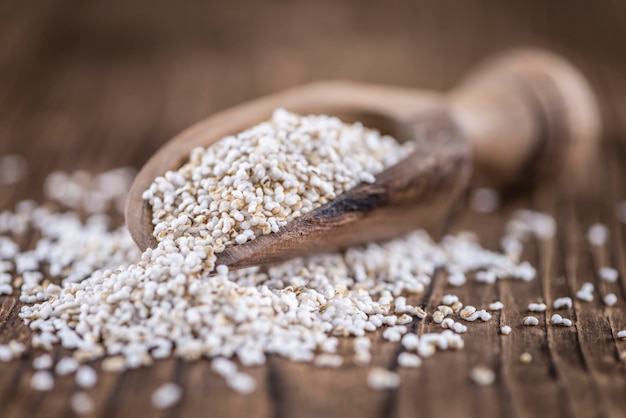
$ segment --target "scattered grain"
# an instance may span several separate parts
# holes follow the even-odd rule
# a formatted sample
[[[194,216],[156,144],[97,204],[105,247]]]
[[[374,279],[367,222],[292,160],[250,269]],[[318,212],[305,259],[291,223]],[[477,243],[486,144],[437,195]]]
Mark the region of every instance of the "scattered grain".
[[[78,369],[79,365],[78,361],[71,357],[65,357],[57,362],[55,369],[55,373],[59,376],[66,376],[73,373]]]
[[[442,300],[442,304],[450,306],[458,302],[459,302],[459,297],[456,295],[451,294],[447,294],[443,296]]]
[[[572,308],[573,304],[572,298],[568,297],[562,297],[554,300],[553,304],[553,308],[556,309],[570,309]]]
[[[174,406],[181,400],[183,393],[182,388],[176,384],[171,382],[163,384],[156,389],[153,393],[151,397],[151,401],[154,407],[158,409],[166,409],[170,408]]]
[[[39,391],[51,391],[54,387],[54,377],[50,372],[46,371],[37,371],[32,375],[30,384],[32,389]]]
[[[77,415],[86,415],[92,412],[94,408],[94,404],[91,398],[87,393],[83,392],[76,392],[71,396],[70,402],[72,409]]]
[[[369,387],[375,390],[384,390],[393,389],[399,386],[400,382],[400,378],[398,374],[381,367],[375,367],[370,370],[367,377],[367,383]]]
[[[0,186],[5,186],[17,183],[24,177],[27,171],[27,164],[23,157],[17,154],[9,154],[0,156]]]
[[[187,165],[156,180],[145,195],[152,207],[156,248],[139,255],[125,228],[112,229],[109,211],[119,211],[133,172],[127,169],[95,176],[85,172],[52,174],[46,182],[45,194],[64,208],[60,213],[27,201],[17,205],[15,212],[0,213],[0,285],[18,285],[22,319],[34,332],[32,345],[50,351],[57,345],[74,351],[73,356],[59,360],[54,371],[60,376],[76,372],[76,382],[82,387],[92,387],[98,379],[93,368],[78,363],[103,357],[102,370],[117,371],[149,365],[155,359],[177,356],[189,360],[205,357],[212,359],[212,366],[236,392],[251,393],[256,386],[253,378],[239,370],[229,358],[236,357],[244,366],[263,364],[268,353],[298,361],[313,361],[320,365],[338,364],[337,336],[355,336],[355,364],[371,363],[367,333],[386,327],[383,335],[425,358],[434,355],[436,350],[463,349],[466,326],[447,317],[450,330],[420,336],[406,333],[413,316],[426,317],[424,309],[406,304],[405,296],[423,293],[440,269],[445,271],[451,284],[462,286],[471,272],[487,282],[508,278],[529,281],[536,276],[531,265],[482,248],[473,234],[449,235],[437,244],[422,230],[391,241],[350,248],[344,252],[297,259],[263,270],[255,268],[230,272],[222,265],[212,274],[216,253],[281,228],[287,222],[308,213],[359,182],[372,182],[375,174],[404,156],[414,145],[402,145],[358,124],[347,125],[331,117],[300,117],[279,110],[269,122],[208,148],[194,150]],[[435,320],[457,312],[465,321],[490,320],[490,313],[462,304],[455,295],[446,295]],[[34,249],[22,251],[9,236],[31,230],[41,238]],[[0,347],[0,360],[9,361],[23,354],[24,344],[13,342]],[[534,213],[533,228],[537,234],[551,222]],[[58,285],[44,282],[44,268]],[[73,210],[90,214],[85,222]],[[384,387],[393,387],[393,372]]]
[[[599,269],[598,273],[600,278],[605,281],[608,282],[612,283],[617,281],[618,277],[618,272],[616,269],[609,267],[603,267]]]
[[[537,326],[539,323],[538,319],[536,317],[532,316],[525,316],[523,320],[523,325],[530,326]]]
[[[498,193],[496,190],[489,188],[476,188],[472,193],[470,200],[470,205],[473,210],[480,213],[492,213],[498,209],[500,202],[500,198]]]
[[[237,372],[227,377],[227,385],[237,392],[243,394],[249,394],[255,391],[256,387],[256,384],[253,378],[249,375],[245,373],[241,372]]]
[[[500,301],[496,301],[490,304],[489,305],[489,310],[495,311],[499,311],[503,309],[504,307],[503,303]]]
[[[126,359],[122,356],[111,356],[113,357],[108,357],[102,360],[101,367],[103,371],[108,372],[121,372],[126,370]]]
[[[609,235],[609,231],[605,224],[596,223],[589,227],[587,234],[587,238],[590,244],[594,246],[602,246],[607,242]]]
[[[0,343],[0,362],[8,362],[12,361],[14,357],[13,354],[7,345],[1,345]]]
[[[520,362],[524,364],[528,364],[532,362],[532,355],[528,352],[523,352],[520,356]]]
[[[473,382],[479,386],[488,386],[494,383],[496,379],[496,376],[493,370],[479,364],[470,370],[470,378]]]
[[[415,368],[420,366],[422,361],[421,361],[420,357],[414,354],[406,352],[403,352],[399,354],[397,359],[399,366],[407,368]]]
[[[576,293],[576,297],[580,300],[584,301],[589,302],[593,301],[594,298],[593,293],[594,289],[594,285],[589,282],[585,282],[582,286]]]
[[[315,357],[314,363],[316,367],[320,367],[339,368],[343,363],[343,357],[339,355],[335,354],[320,354]]]
[[[92,368],[88,366],[84,365],[80,366],[76,372],[75,379],[79,387],[86,388],[90,388],[94,386],[97,382],[98,378],[96,371]]]
[[[37,370],[48,369],[52,368],[53,361],[52,357],[48,354],[42,354],[34,359],[32,363],[33,368]]]
[[[547,308],[546,304],[542,303],[530,303],[528,306],[528,310],[532,312],[544,312],[546,309]]]
[[[604,304],[609,307],[613,306],[617,303],[618,299],[617,297],[614,293],[610,293],[606,295],[605,295],[603,299]]]

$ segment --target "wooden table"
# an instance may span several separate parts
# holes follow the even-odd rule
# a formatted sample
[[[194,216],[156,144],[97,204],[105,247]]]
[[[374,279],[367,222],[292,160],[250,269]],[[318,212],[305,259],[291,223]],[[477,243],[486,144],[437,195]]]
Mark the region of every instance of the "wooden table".
[[[159,361],[155,366],[118,375],[101,373],[98,385],[89,391],[97,405],[97,417],[181,416],[238,417],[388,417],[442,416],[453,417],[623,417],[626,413],[626,369],[618,354],[626,349],[626,341],[616,341],[616,331],[626,328],[626,229],[614,216],[616,204],[626,197],[624,134],[623,99],[626,58],[623,51],[625,5],[615,1],[558,3],[532,6],[521,0],[488,5],[476,0],[461,2],[275,2],[202,2],[106,1],[90,3],[74,0],[38,3],[7,0],[0,7],[0,155],[19,152],[30,163],[27,177],[16,186],[0,187],[0,210],[24,198],[42,199],[41,185],[49,171],[87,169],[94,172],[128,164],[140,166],[159,145],[186,126],[212,112],[259,95],[315,79],[342,78],[432,88],[448,88],[468,66],[489,53],[508,46],[529,43],[543,45],[566,54],[587,69],[601,95],[607,118],[603,158],[591,174],[584,196],[573,197],[560,185],[549,185],[513,199],[494,215],[481,215],[465,210],[451,222],[451,231],[470,228],[478,233],[484,246],[496,249],[506,220],[517,207],[534,208],[552,214],[559,221],[556,240],[529,243],[523,256],[539,269],[538,278],[530,283],[502,281],[495,285],[469,284],[453,291],[464,301],[481,307],[499,298],[506,308],[490,322],[469,327],[463,351],[439,353],[417,369],[400,369],[402,383],[398,390],[375,392],[365,387],[366,370],[349,364],[338,370],[321,369],[271,356],[266,366],[249,370],[259,383],[253,396],[236,395],[210,369],[209,362]],[[30,390],[31,360],[40,352],[32,351],[20,361],[0,365],[0,417],[72,417],[68,397],[78,389],[70,377],[58,379],[55,391],[43,395]],[[597,297],[591,304],[578,301],[565,315],[576,322],[570,329],[544,326],[551,313],[542,314],[540,327],[520,326],[528,302],[573,295],[584,281],[592,281],[601,292],[613,291],[620,299],[615,307],[605,308]],[[15,297],[0,296],[0,344],[15,338],[28,341],[29,333],[17,316],[20,306]],[[184,388],[184,400],[171,410],[157,411],[150,405],[150,394],[163,381],[175,381]],[[373,348],[375,364],[395,369],[399,345],[377,340]],[[608,246],[593,250],[584,236],[593,222],[604,222],[612,232]],[[469,370],[479,363],[495,369],[498,378],[492,386],[478,387],[468,379]],[[421,301],[431,311],[450,289],[440,276]],[[618,284],[601,283],[595,272],[604,263],[620,271]],[[427,320],[413,324],[418,333],[441,329]],[[507,338],[498,334],[499,324],[510,324],[514,331]],[[521,352],[531,352],[533,360],[529,365],[519,362]],[[349,357],[351,343],[344,341],[340,349]]]

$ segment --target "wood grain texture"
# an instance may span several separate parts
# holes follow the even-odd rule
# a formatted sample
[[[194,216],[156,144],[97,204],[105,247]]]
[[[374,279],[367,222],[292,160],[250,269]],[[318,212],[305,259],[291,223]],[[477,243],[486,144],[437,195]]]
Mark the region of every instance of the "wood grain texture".
[[[490,322],[469,327],[464,351],[440,353],[415,370],[399,370],[404,383],[396,391],[372,392],[365,386],[366,369],[346,365],[342,370],[323,370],[273,357],[265,367],[251,369],[260,386],[252,397],[237,396],[211,371],[207,362],[160,361],[152,367],[118,375],[102,373],[98,385],[91,390],[100,417],[195,416],[305,417],[310,416],[412,417],[416,416],[511,417],[622,417],[626,407],[626,368],[617,360],[626,343],[615,338],[618,330],[626,328],[626,286],[625,227],[615,219],[615,205],[626,197],[625,95],[624,4],[618,1],[531,4],[521,0],[487,4],[483,1],[443,2],[248,2],[89,2],[64,0],[53,3],[7,0],[0,4],[0,155],[13,152],[23,155],[29,163],[28,176],[16,187],[0,187],[0,208],[9,208],[23,197],[42,199],[41,184],[49,171],[85,169],[96,172],[126,164],[141,166],[160,145],[182,129],[209,114],[257,96],[316,79],[345,78],[369,82],[447,90],[470,65],[496,50],[525,43],[553,48],[587,68],[602,96],[608,123],[603,158],[587,181],[589,193],[581,197],[569,195],[567,184],[550,185],[513,200],[493,216],[462,211],[449,226],[450,230],[473,229],[486,247],[497,248],[505,221],[516,207],[533,207],[555,215],[560,227],[553,242],[529,244],[523,256],[541,270],[534,283],[501,282],[494,286],[472,284],[452,291],[468,303],[483,305],[500,298],[507,308]],[[41,395],[28,388],[34,351],[21,361],[0,365],[0,417],[72,417],[68,398],[77,389],[71,377],[58,379],[55,392]],[[601,292],[615,292],[620,300],[614,308],[604,308],[598,298],[592,303],[577,302],[565,315],[575,320],[576,328],[544,327],[549,311],[536,329],[519,325],[528,302],[573,294],[584,281],[592,281]],[[13,296],[0,298],[0,342],[30,337],[17,316],[20,306]],[[151,408],[149,398],[154,389],[164,380],[177,381],[185,390],[184,400],[172,410],[158,412]],[[585,237],[588,226],[599,221],[608,225],[612,235],[605,249],[590,249]],[[469,369],[480,362],[497,371],[497,383],[484,389],[469,383]],[[396,368],[397,345],[375,339],[374,364]],[[449,289],[441,276],[421,299],[412,301],[433,308]],[[602,284],[595,272],[603,262],[619,268],[618,284]],[[439,329],[429,321],[417,321],[414,326],[418,333]],[[497,335],[499,324],[511,324],[514,333],[507,337]],[[530,365],[519,364],[519,355],[527,350],[534,358]],[[350,342],[343,342],[341,350],[349,356]],[[55,359],[66,354],[58,349]],[[21,245],[32,244],[26,236]]]

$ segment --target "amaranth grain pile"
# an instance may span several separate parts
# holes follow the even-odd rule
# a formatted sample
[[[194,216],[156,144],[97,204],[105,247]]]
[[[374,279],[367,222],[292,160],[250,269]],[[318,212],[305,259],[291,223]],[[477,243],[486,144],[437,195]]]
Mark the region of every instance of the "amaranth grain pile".
[[[207,149],[194,150],[187,165],[156,180],[144,196],[153,207],[154,234],[159,246],[138,255],[125,229],[110,230],[108,216],[91,208],[92,216],[83,223],[75,213],[53,211],[27,201],[0,215],[0,256],[5,294],[20,286],[20,299],[27,303],[19,314],[36,333],[31,344],[50,350],[56,343],[73,350],[78,363],[104,357],[103,369],[120,370],[147,365],[158,359],[174,355],[187,359],[211,358],[215,372],[225,377],[230,386],[241,392],[253,391],[256,383],[231,360],[234,356],[242,366],[264,364],[266,354],[277,354],[298,361],[313,361],[320,367],[339,367],[344,359],[336,354],[339,336],[354,336],[355,362],[366,366],[370,361],[368,333],[385,326],[383,337],[391,341],[401,341],[406,351],[400,365],[416,367],[437,349],[462,348],[466,326],[452,319],[488,321],[492,316],[485,310],[466,306],[451,294],[432,317],[445,331],[418,336],[410,331],[409,323],[426,315],[422,308],[408,304],[406,297],[424,292],[439,268],[447,272],[451,285],[464,285],[466,272],[478,270],[486,283],[499,278],[533,279],[535,271],[528,263],[518,264],[514,256],[486,251],[469,234],[447,237],[437,245],[421,230],[391,241],[352,248],[342,252],[296,259],[265,270],[254,268],[230,272],[221,265],[213,276],[215,253],[273,231],[325,203],[360,182],[374,182],[374,175],[412,151],[413,144],[402,144],[358,124],[348,125],[327,116],[298,116],[279,109],[270,120],[233,137],[227,137]],[[33,229],[41,238],[34,249],[22,250],[13,238]],[[377,371],[370,379],[372,387],[387,387],[400,381]],[[72,190],[76,209],[99,183]],[[73,373],[79,367],[66,357],[55,364],[57,374]],[[15,343],[0,347],[6,360],[20,355],[24,348]],[[32,386],[51,390],[54,382],[45,371]],[[120,191],[103,190],[102,211],[119,196]],[[508,246],[518,251],[524,238],[510,233]],[[62,281],[58,284],[49,283],[42,272],[49,263],[49,275]],[[49,190],[63,187],[58,180],[50,179]],[[93,375],[84,369],[79,380],[92,380]],[[533,232],[521,219],[519,225]]]

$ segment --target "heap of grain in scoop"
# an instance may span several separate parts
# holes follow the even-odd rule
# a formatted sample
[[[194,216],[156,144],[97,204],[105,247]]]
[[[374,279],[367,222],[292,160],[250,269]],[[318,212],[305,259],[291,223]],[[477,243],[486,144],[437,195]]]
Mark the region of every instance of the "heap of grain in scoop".
[[[276,232],[281,227],[331,200],[361,182],[374,183],[376,174],[408,154],[416,144],[412,142],[401,144],[389,136],[383,136],[377,131],[363,127],[360,123],[344,124],[337,118],[325,116],[309,116],[301,117],[283,110],[276,110],[271,119],[237,135],[224,138],[208,148],[197,148],[191,154],[189,162],[177,171],[171,171],[156,179],[144,196],[151,206],[153,215],[154,235],[159,242],[186,237],[201,238],[204,245],[211,245],[216,253],[222,252],[224,248],[252,240],[258,236]]]
[[[102,367],[109,371],[140,367],[173,355],[189,360],[210,358],[215,372],[225,377],[229,385],[242,393],[254,390],[255,382],[230,359],[236,358],[242,366],[264,364],[267,354],[280,355],[296,361],[314,361],[317,366],[337,367],[345,361],[337,353],[338,337],[354,336],[355,364],[366,365],[371,361],[369,333],[384,327],[383,337],[391,341],[401,340],[407,352],[400,363],[415,367],[437,349],[462,348],[465,326],[451,319],[458,314],[466,321],[491,319],[487,311],[467,308],[450,296],[450,307],[442,306],[436,319],[445,331],[417,336],[409,325],[427,313],[408,302],[427,289],[439,269],[447,272],[451,285],[464,285],[466,272],[479,270],[491,278],[533,279],[535,271],[528,263],[518,264],[515,258],[482,249],[471,234],[445,237],[441,243],[435,243],[421,230],[384,243],[373,243],[336,253],[299,258],[265,269],[252,268],[230,272],[221,265],[213,276],[215,253],[271,232],[336,197],[360,182],[374,182],[374,175],[412,151],[413,144],[401,144],[359,124],[347,125],[335,118],[323,116],[299,116],[278,110],[271,120],[233,137],[224,138],[207,149],[194,150],[187,165],[156,180],[144,196],[153,207],[154,234],[159,246],[138,255],[125,229],[110,230],[105,213],[95,213],[83,223],[74,212],[58,212],[26,202],[0,216],[0,264],[7,294],[20,285],[20,299],[27,304],[19,314],[35,333],[31,342],[35,347],[51,350],[56,343],[73,350],[73,357],[81,363],[104,357]],[[15,237],[30,230],[42,237],[33,249],[19,249]],[[56,364],[58,374],[72,373],[78,366],[65,357]],[[24,348],[17,345],[0,347],[5,359],[18,356]],[[32,386],[51,389],[53,380],[42,371]],[[47,264],[53,283],[43,276]],[[372,387],[383,386],[374,375]],[[78,196],[73,202],[86,202]]]

